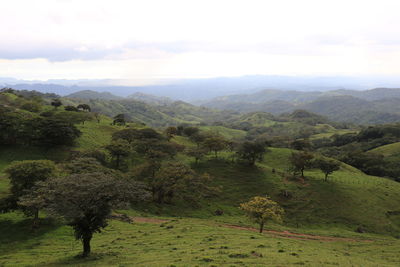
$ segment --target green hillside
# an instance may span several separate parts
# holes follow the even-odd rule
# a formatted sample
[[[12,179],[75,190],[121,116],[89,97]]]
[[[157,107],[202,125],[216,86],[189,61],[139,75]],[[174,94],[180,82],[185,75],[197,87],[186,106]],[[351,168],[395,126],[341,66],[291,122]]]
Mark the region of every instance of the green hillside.
[[[41,212],[40,228],[32,230],[32,221],[20,211],[7,212],[0,215],[0,255],[0,266],[250,266],[323,266],[327,265],[346,266],[398,266],[400,262],[398,251],[400,247],[400,183],[390,179],[367,175],[352,166],[342,163],[340,169],[329,176],[328,181],[324,181],[324,175],[319,169],[307,167],[304,178],[292,175],[292,167],[289,159],[295,150],[283,147],[269,147],[262,160],[253,166],[238,160],[236,152],[226,146],[217,155],[208,151],[196,164],[194,158],[188,156],[187,148],[195,149],[200,146],[183,129],[181,134],[176,133],[167,141],[164,132],[165,128],[154,130],[148,128],[141,133],[154,136],[147,145],[159,142],[171,150],[177,147],[176,154],[158,160],[187,163],[198,174],[208,173],[212,180],[206,184],[219,190],[194,202],[189,199],[179,198],[170,203],[140,202],[115,212],[126,215],[133,223],[122,221],[116,217],[110,220],[110,225],[92,238],[93,253],[87,260],[76,256],[81,250],[80,242],[74,240],[73,232],[62,220],[50,218]],[[0,200],[9,195],[10,183],[3,170],[14,160],[49,159],[59,163],[70,163],[71,152],[98,150],[105,153],[107,162],[97,168],[115,167],[112,156],[104,147],[110,144],[114,133],[121,130],[137,130],[146,127],[135,122],[116,125],[110,117],[103,115],[94,119],[85,115],[92,113],[84,111],[68,113],[60,108],[43,105],[40,110],[46,111],[59,120],[85,116],[86,120],[73,124],[81,133],[70,146],[14,144],[0,145]],[[336,128],[329,124],[317,123],[321,118],[308,113],[289,114],[283,122],[264,113],[242,116],[239,122],[251,126],[249,130],[210,125],[198,126],[201,133],[207,133],[224,142],[237,141],[256,135],[279,135],[285,132],[290,138],[306,132],[313,138],[322,134],[328,135],[349,133],[354,130]],[[265,234],[257,233],[256,224],[248,219],[239,208],[240,204],[255,196],[269,196],[286,211],[282,224],[267,222]],[[25,122],[52,120],[41,113],[24,110],[19,107],[32,100],[17,98],[7,95],[9,114]],[[137,150],[136,154],[128,155],[120,174],[128,177],[148,159]],[[374,149],[388,157],[396,155],[397,143]],[[195,194],[201,187],[189,188],[189,194]],[[10,140],[6,134],[1,140]],[[178,109],[185,109],[186,105],[182,104]],[[143,137],[135,135],[134,141]],[[296,114],[306,116],[294,118]],[[316,157],[321,155],[314,151]]]
[[[387,145],[381,146],[377,148],[370,150],[372,152],[381,154],[385,156],[386,157],[392,156],[396,156],[400,155],[400,142],[396,142],[396,143],[389,144]]]

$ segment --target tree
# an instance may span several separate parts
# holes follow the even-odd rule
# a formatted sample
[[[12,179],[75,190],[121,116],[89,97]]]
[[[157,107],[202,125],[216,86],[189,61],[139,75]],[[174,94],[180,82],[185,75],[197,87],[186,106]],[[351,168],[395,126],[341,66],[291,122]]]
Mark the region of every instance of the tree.
[[[54,162],[47,160],[26,160],[24,161],[16,161],[12,163],[6,168],[5,172],[8,176],[10,180],[11,186],[11,195],[8,199],[9,203],[9,207],[21,208],[18,204],[18,200],[22,197],[29,193],[34,187],[36,182],[40,181],[44,181],[55,175],[56,168]],[[39,211],[39,207],[32,204],[31,206],[23,210],[26,215],[33,215],[33,225],[36,226],[38,221]]]
[[[207,148],[210,152],[213,151],[214,151],[216,159],[218,156],[218,152],[226,148],[227,144],[225,139],[223,137],[219,136],[212,136],[204,139],[204,140],[202,143],[203,146]]]
[[[116,169],[119,169],[121,161],[121,158],[124,157],[128,156],[130,153],[130,145],[126,140],[122,139],[116,139],[118,140],[113,140],[110,144],[105,147],[110,153],[112,157],[116,160]]]
[[[112,209],[122,207],[129,202],[145,200],[148,196],[144,186],[139,183],[116,178],[102,173],[87,173],[85,174],[76,174],[54,178],[44,182],[38,183],[38,187],[32,195],[31,199],[27,198],[25,201],[34,201],[40,198],[49,214],[64,218],[69,226],[73,227],[76,239],[82,241],[83,249],[82,257],[87,257],[91,251],[90,243],[94,233],[98,233],[108,225],[107,220],[111,213]],[[26,203],[23,200],[22,204]]]
[[[65,111],[69,111],[78,112],[79,110],[77,107],[69,105],[65,106],[64,109]]]
[[[259,232],[262,233],[264,226],[267,221],[272,220],[277,222],[281,222],[284,211],[279,205],[279,204],[269,198],[268,196],[264,197],[256,196],[249,201],[245,203],[240,204],[240,209],[243,210],[250,219],[259,224]]]
[[[209,186],[210,176],[206,174],[200,175],[196,173],[188,166],[179,162],[169,162],[162,167],[162,168],[158,170],[154,178],[150,179],[147,181],[153,192],[153,199],[158,203],[171,202],[174,197],[179,197],[188,200],[194,200],[210,193],[215,189]]]
[[[165,134],[167,138],[168,141],[175,135],[179,132],[178,131],[176,127],[172,126],[168,127],[165,130]]]
[[[252,142],[245,142],[240,145],[238,150],[237,153],[240,159],[245,160],[249,163],[249,165],[253,166],[257,160],[260,161],[263,159],[264,154],[266,151],[264,144],[260,143]]]
[[[189,137],[199,132],[199,128],[195,127],[185,127],[183,130],[183,134]]]
[[[185,152],[185,154],[189,156],[194,158],[195,160],[196,165],[200,159],[201,160],[207,154],[207,150],[203,148],[188,148]]]
[[[89,112],[91,111],[91,107],[87,104],[79,104],[77,107],[78,110],[88,111]]]
[[[113,125],[125,125],[126,123],[125,115],[123,114],[120,114],[116,115],[113,119]]]
[[[317,160],[316,160],[315,164],[325,175],[325,181],[329,180],[328,179],[328,175],[332,174],[335,170],[336,171],[340,169],[340,162],[333,160],[325,159],[321,158]]]
[[[63,104],[62,103],[59,99],[53,99],[51,103],[52,106],[56,109]]]
[[[47,146],[64,145],[70,146],[74,144],[75,139],[79,137],[81,133],[73,124],[65,119],[59,119],[49,117],[51,118],[45,118],[40,121],[38,130],[39,132],[38,140],[40,144],[47,145]]]
[[[289,160],[292,166],[292,167],[294,174],[300,172],[302,177],[304,178],[304,170],[311,165],[311,162],[314,157],[311,153],[307,152],[293,152],[290,157]]]
[[[297,139],[291,143],[291,147],[296,150],[309,150],[311,147],[311,145],[308,139]]]
[[[200,146],[204,140],[208,137],[209,137],[211,136],[204,133],[198,132],[193,134],[189,137],[190,140],[198,145],[197,146],[197,147],[201,147]]]

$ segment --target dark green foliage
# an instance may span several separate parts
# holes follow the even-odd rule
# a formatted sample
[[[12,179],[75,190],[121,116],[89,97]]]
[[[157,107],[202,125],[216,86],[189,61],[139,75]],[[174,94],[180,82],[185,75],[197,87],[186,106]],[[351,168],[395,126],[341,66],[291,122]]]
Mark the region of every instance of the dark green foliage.
[[[206,174],[200,175],[196,173],[188,166],[179,162],[168,162],[154,173],[154,176],[150,165],[142,165],[131,173],[134,178],[139,180],[143,180],[148,184],[152,191],[153,195],[153,200],[161,204],[165,202],[171,203],[174,198],[180,198],[189,201],[191,201],[195,204],[198,199],[209,195],[216,191],[217,189],[209,186],[210,180],[210,176]]]
[[[81,133],[73,124],[65,120],[52,118],[45,118],[40,121],[39,128],[39,134],[38,139],[40,144],[47,146],[51,146],[64,145],[69,146],[73,145],[75,139],[79,137]]]
[[[24,161],[20,161],[14,162],[8,166],[5,172],[8,176],[10,180],[11,186],[11,190],[10,188],[11,196],[5,201],[9,201],[8,207],[14,209],[21,208],[18,204],[18,200],[22,197],[30,193],[34,188],[35,184],[39,181],[44,181],[54,176],[56,168],[54,162],[47,160],[28,160]],[[30,205],[30,206],[23,210],[28,215],[34,215],[34,225],[37,223],[39,208],[41,208],[34,205]]]
[[[60,105],[61,107],[62,103],[60,99],[53,99],[51,103],[51,104],[56,110]]]
[[[218,158],[218,152],[227,148],[227,142],[223,137],[218,135],[213,135],[215,136],[206,137],[202,143],[202,146],[206,148],[211,152],[214,152],[216,158],[217,156]]]
[[[239,157],[239,159],[246,161],[249,165],[253,166],[254,165],[256,161],[261,161],[266,151],[265,146],[264,144],[255,142],[245,142],[241,144],[240,143],[237,153]]]
[[[151,128],[138,129],[128,128],[129,129],[125,129],[115,132],[113,135],[113,140],[122,139],[126,140],[128,143],[132,144],[136,141],[139,141],[148,139],[155,140],[163,140],[166,138],[163,136],[155,130]]]
[[[119,169],[121,164],[121,160],[125,157],[127,157],[131,152],[131,147],[129,143],[126,140],[122,139],[116,139],[118,140],[113,140],[110,144],[105,147],[109,152],[115,161],[116,165],[116,169]]]
[[[307,139],[297,139],[291,143],[291,148],[295,149],[296,150],[309,150],[311,148],[311,144],[309,140]]]
[[[41,110],[41,106],[38,102],[32,101],[28,101],[23,104],[22,104],[20,108],[24,110],[27,110],[28,111],[37,113],[38,112]]]
[[[67,224],[73,227],[76,240],[82,240],[83,248],[82,256],[87,257],[91,251],[90,242],[94,233],[97,233],[107,226],[107,220],[111,213],[112,209],[120,207],[129,202],[136,201],[144,201],[147,195],[143,185],[125,180],[112,177],[103,173],[88,173],[86,174],[78,174],[50,179],[45,182],[39,183],[35,193],[30,201],[34,201],[38,198],[42,199],[43,205],[49,213],[62,217],[67,221]]]
[[[196,148],[188,148],[185,152],[185,154],[189,156],[189,157],[193,157],[195,159],[195,163],[197,164],[199,160],[200,160],[205,157],[206,153],[207,155],[207,150],[204,148],[198,147]]]
[[[183,134],[189,137],[193,135],[198,133],[199,132],[199,128],[195,127],[185,127],[183,130]]]
[[[126,123],[126,119],[124,114],[119,114],[115,116],[113,121],[113,125],[125,125]]]
[[[291,164],[292,168],[294,174],[300,173],[303,178],[304,178],[304,170],[308,167],[310,167],[312,162],[311,161],[314,157],[311,153],[307,152],[293,152],[290,157],[289,160]]]
[[[320,169],[325,175],[325,181],[329,180],[328,179],[328,175],[332,174],[335,170],[336,171],[340,169],[340,162],[333,160],[321,158],[318,158],[314,163],[314,165]]]
[[[166,128],[165,131],[164,131],[168,141],[169,140],[173,137],[173,136],[178,134],[178,132],[177,128],[173,126],[170,126]]]
[[[78,112],[79,110],[77,107],[69,105],[68,105],[64,107],[65,111],[71,111]]]
[[[88,111],[89,112],[91,111],[91,107],[87,104],[79,104],[77,107],[78,110]]]

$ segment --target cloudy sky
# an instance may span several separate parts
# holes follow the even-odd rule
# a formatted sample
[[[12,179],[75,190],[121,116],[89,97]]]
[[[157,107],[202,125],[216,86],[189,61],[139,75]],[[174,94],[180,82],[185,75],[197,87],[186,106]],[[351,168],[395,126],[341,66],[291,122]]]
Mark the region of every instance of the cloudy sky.
[[[56,78],[73,79],[89,78],[128,79],[140,81],[153,81],[159,79],[230,76],[253,74],[311,75],[366,75],[375,74],[400,75],[400,1],[396,0],[334,0],[266,0],[260,1],[210,0],[144,0],[140,1],[130,0],[5,0],[0,2],[0,77],[12,77],[26,79],[52,79]]]

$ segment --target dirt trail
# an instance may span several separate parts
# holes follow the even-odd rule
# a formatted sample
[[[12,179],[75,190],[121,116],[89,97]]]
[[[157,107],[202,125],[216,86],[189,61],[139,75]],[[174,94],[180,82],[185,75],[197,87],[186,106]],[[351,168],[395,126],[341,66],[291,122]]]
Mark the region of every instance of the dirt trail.
[[[263,233],[267,233],[276,236],[287,237],[285,238],[304,240],[313,240],[329,242],[341,241],[350,242],[374,242],[371,240],[361,239],[347,238],[339,237],[323,236],[308,234],[293,233],[288,231],[287,231],[286,231],[264,230]],[[259,232],[259,229],[254,228],[250,227],[246,227],[234,225],[228,225],[224,224],[226,225],[220,225],[220,226],[229,228],[234,229],[251,231],[255,232]]]
[[[160,224],[166,222],[170,221],[169,220],[153,218],[145,217],[130,217],[133,221],[134,222],[147,223]]]
[[[328,242],[334,242],[338,241],[347,242],[374,242],[371,240],[364,239],[348,238],[340,237],[324,236],[308,234],[295,233],[287,231],[264,230],[263,233],[266,233],[275,236],[293,239],[302,240],[312,240]],[[159,224],[170,221],[166,219],[161,219],[146,217],[129,217],[134,224],[135,222],[144,223]],[[254,232],[258,232],[260,230],[252,227],[236,226],[238,225],[221,224],[220,227],[230,228],[233,229],[250,231]]]

